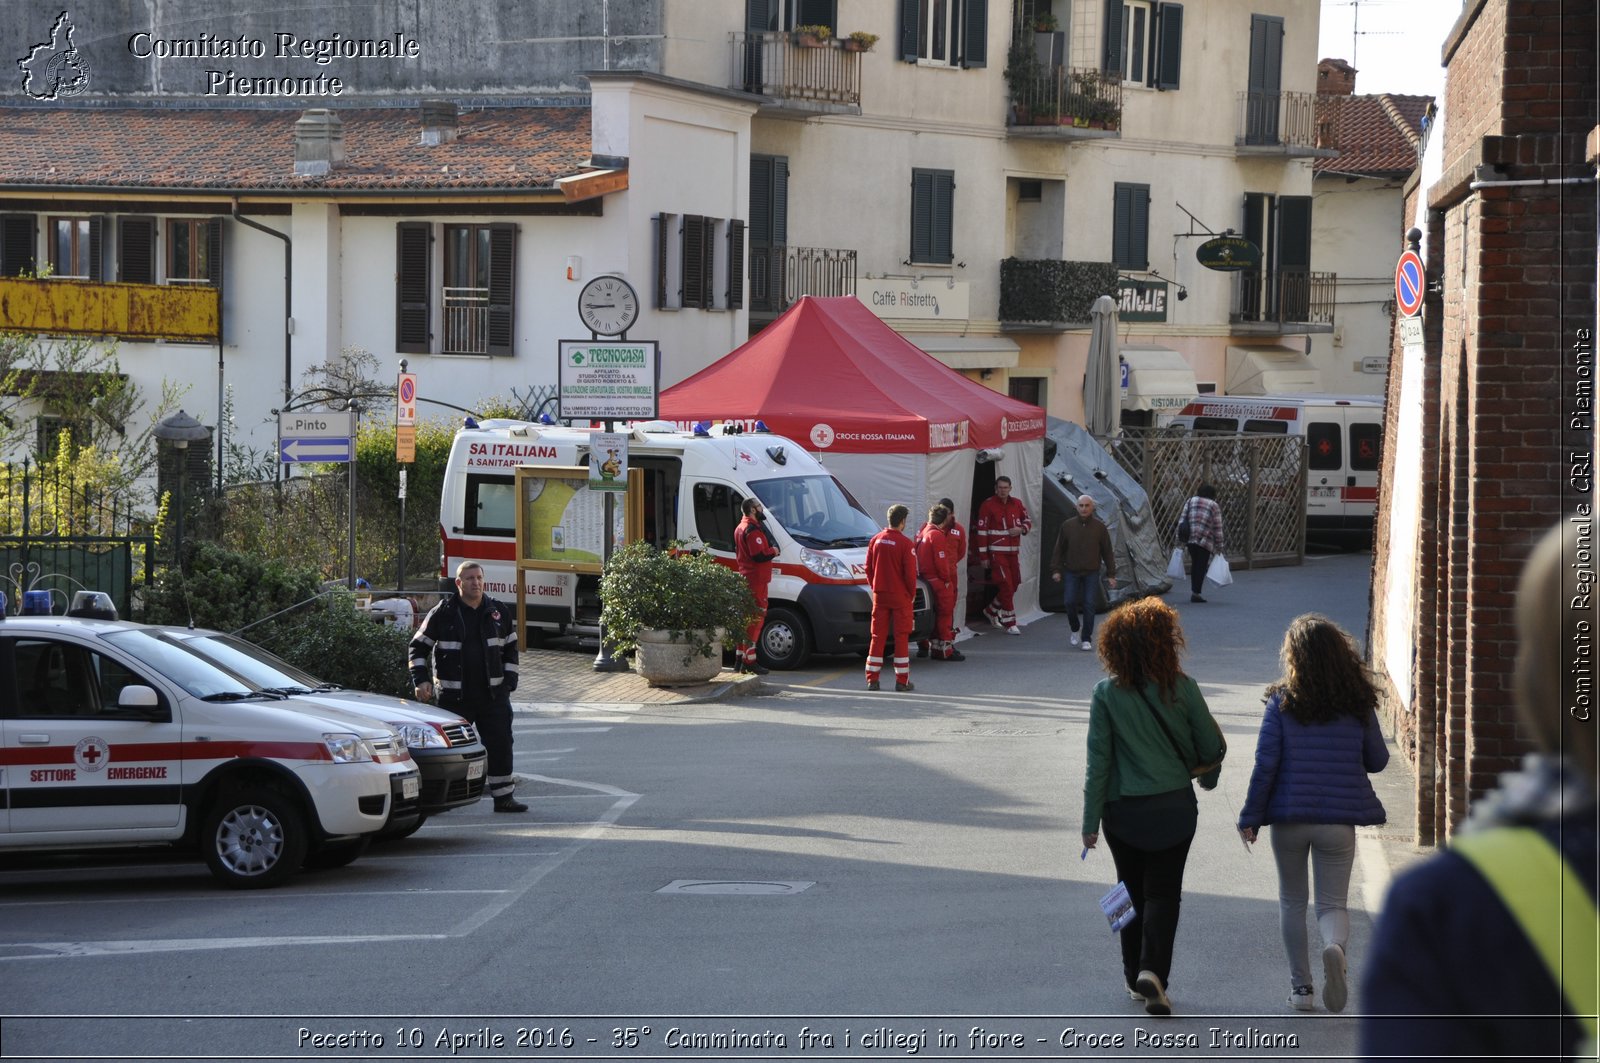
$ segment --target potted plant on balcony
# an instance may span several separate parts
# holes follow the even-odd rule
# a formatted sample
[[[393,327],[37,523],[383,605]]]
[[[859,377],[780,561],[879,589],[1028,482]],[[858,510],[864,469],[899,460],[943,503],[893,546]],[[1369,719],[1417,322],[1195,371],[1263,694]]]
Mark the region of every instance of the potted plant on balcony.
[[[842,40],[843,50],[855,52],[866,52],[871,50],[879,38],[876,34],[858,30],[852,32]]]
[[[743,631],[755,612],[755,601],[743,576],[718,562],[709,554],[691,550],[686,543],[674,542],[664,550],[644,542],[634,542],[618,550],[607,563],[600,583],[601,617],[608,643],[617,653],[635,652],[635,668],[653,687],[705,683],[721,670],[723,642]]]
[[[1037,123],[1043,115],[1048,121],[1054,121],[1046,113],[1051,109],[1044,105],[1044,90],[1049,87],[1045,70],[1034,49],[1025,43],[1020,36],[1012,40],[1007,55],[1007,65],[1004,71],[1012,107],[1012,122],[1016,125],[1028,125]]]
[[[1050,33],[1056,31],[1058,27],[1058,21],[1052,11],[1046,9],[1036,12],[1033,19],[1033,28],[1036,33]]]
[[[816,48],[826,47],[827,42],[832,36],[832,31],[829,26],[820,24],[798,25],[793,29],[793,40],[796,45],[801,47]]]

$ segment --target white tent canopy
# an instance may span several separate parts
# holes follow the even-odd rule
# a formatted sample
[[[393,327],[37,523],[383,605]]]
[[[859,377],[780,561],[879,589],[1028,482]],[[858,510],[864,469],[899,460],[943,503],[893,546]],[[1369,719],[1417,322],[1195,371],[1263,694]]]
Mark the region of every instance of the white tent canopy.
[[[1226,393],[1240,395],[1272,395],[1323,391],[1322,372],[1312,366],[1307,356],[1299,350],[1281,346],[1230,346],[1226,354]]]

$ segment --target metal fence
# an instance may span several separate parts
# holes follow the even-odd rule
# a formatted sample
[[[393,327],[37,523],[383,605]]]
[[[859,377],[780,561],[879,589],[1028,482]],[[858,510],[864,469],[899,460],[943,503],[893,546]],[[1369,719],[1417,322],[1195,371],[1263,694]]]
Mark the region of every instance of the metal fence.
[[[109,495],[94,487],[81,487],[72,480],[52,473],[42,473],[27,461],[0,467],[0,587],[8,597],[8,612],[18,612],[24,591],[49,590],[55,613],[63,613],[77,590],[98,590],[110,595],[122,617],[129,616],[134,592],[149,582],[155,561],[156,535],[136,517],[128,499]]]
[[[1306,453],[1301,436],[1195,433],[1166,429],[1125,428],[1118,438],[1102,441],[1119,463],[1143,485],[1150,499],[1156,527],[1168,552],[1176,545],[1175,530],[1183,505],[1202,483],[1213,484],[1224,517],[1226,550],[1230,563],[1248,568],[1302,563],[1305,551]]]

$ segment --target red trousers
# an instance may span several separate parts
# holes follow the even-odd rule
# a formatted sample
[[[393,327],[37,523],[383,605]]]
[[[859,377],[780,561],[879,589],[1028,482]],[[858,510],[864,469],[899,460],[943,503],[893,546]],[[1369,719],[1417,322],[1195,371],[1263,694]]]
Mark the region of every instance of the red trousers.
[[[752,583],[751,589],[758,608],[757,618],[747,627],[746,639],[736,647],[735,657],[753,665],[757,660],[756,645],[762,629],[769,602],[767,584],[758,586]]]
[[[890,629],[894,630],[893,667],[898,683],[909,680],[910,663],[909,636],[913,626],[914,614],[912,605],[896,606],[880,604],[875,598],[871,615],[870,642],[865,671],[867,680],[876,680],[882,670],[884,655],[888,642]]]
[[[1021,582],[1020,563],[1017,554],[1002,553],[991,555],[990,576],[997,589],[997,594],[992,606],[1001,616],[1015,623],[1015,610],[1014,595]]]

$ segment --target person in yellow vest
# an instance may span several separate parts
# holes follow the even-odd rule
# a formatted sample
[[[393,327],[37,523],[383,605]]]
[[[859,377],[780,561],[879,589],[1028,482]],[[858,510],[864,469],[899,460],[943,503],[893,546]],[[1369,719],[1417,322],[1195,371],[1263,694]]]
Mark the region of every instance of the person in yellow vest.
[[[1517,718],[1541,749],[1474,806],[1449,848],[1396,879],[1383,906],[1361,990],[1360,1052],[1365,1058],[1566,1058],[1594,1051],[1597,978],[1595,895],[1597,878],[1596,739],[1592,685],[1578,682],[1580,675],[1592,674],[1597,617],[1592,581],[1562,589],[1568,564],[1592,572],[1593,516],[1571,516],[1545,536],[1531,555],[1520,581],[1516,610],[1518,648],[1514,675]]]

